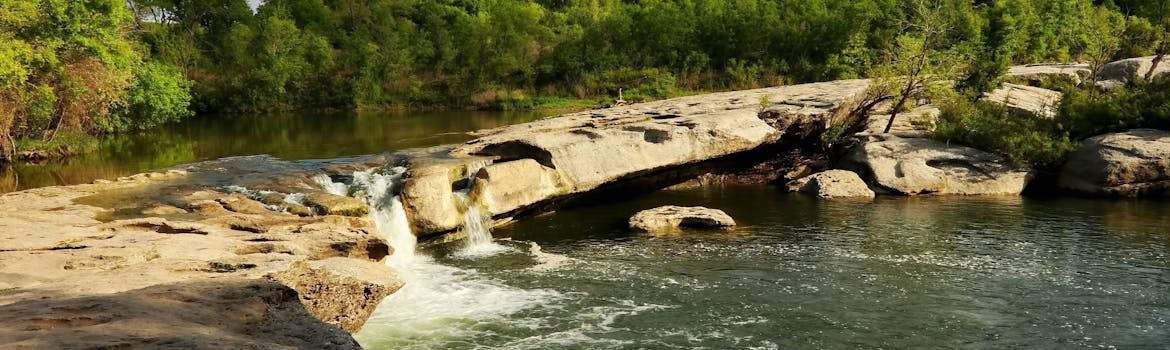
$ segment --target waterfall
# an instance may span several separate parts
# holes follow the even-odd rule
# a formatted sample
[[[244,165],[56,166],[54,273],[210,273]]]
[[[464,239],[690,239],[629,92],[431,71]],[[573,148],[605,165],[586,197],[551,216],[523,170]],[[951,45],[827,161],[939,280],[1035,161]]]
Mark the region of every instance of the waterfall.
[[[479,170],[485,166],[486,162],[469,165],[469,181],[467,187],[454,193],[464,210],[461,230],[465,235],[465,247],[456,254],[467,257],[474,257],[492,255],[507,250],[505,247],[494,243],[491,232],[492,220],[490,213],[486,212],[468,196],[474,184],[474,179]]]
[[[474,270],[466,270],[437,263],[425,254],[414,255],[417,241],[411,230],[399,195],[405,167],[372,169],[353,173],[352,185],[334,183],[327,175],[313,178],[330,192],[339,195],[349,195],[363,200],[371,207],[370,216],[395,252],[385,262],[397,271],[405,283],[404,287],[385,299],[364,327],[361,339],[365,347],[377,347],[379,343],[401,339],[441,339],[474,327],[461,327],[452,325],[494,319],[551,302],[563,297],[555,291],[518,289],[479,274]],[[509,249],[491,242],[490,217],[467,198],[468,188],[455,194],[465,207],[463,230],[468,233],[468,245],[455,255],[474,256],[492,255]]]
[[[328,176],[322,175],[315,176],[313,180],[324,187],[330,194],[345,195],[352,192],[355,197],[364,201],[370,208],[370,216],[378,231],[383,234],[388,243],[393,249],[393,253],[387,263],[393,265],[403,265],[411,263],[415,260],[415,252],[417,240],[410,227],[399,195],[402,179],[406,171],[405,167],[395,167],[391,168],[377,168],[354,172],[352,186],[334,182]]]

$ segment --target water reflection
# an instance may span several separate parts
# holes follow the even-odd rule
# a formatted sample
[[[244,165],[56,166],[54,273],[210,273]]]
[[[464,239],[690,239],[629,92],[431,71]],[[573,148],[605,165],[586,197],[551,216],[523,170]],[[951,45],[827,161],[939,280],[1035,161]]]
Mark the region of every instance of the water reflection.
[[[0,167],[0,193],[38,187],[84,183],[99,179],[109,179],[194,162],[231,156],[266,154],[288,160],[332,158],[462,142],[472,139],[466,132],[535,120],[550,114],[546,112],[496,112],[450,111],[428,112],[384,111],[378,112],[249,116],[208,116],[196,118],[139,134],[111,136],[103,139],[97,152],[67,159],[34,164],[24,163]]]

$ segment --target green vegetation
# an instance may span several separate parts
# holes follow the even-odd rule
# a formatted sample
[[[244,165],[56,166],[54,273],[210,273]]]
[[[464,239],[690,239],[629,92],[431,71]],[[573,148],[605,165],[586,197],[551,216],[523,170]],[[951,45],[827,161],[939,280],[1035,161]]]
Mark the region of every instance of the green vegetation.
[[[86,135],[140,130],[200,113],[400,107],[449,107],[491,109],[576,108],[600,106],[618,97],[635,102],[704,91],[739,89],[870,76],[882,77],[890,88],[883,98],[913,105],[934,81],[953,80],[970,101],[992,86],[1009,64],[1081,60],[1100,63],[1121,55],[1164,54],[1170,50],[1170,6],[1159,0],[368,0],[269,0],[254,11],[245,0],[12,0],[0,2],[0,132],[3,155],[13,154],[17,139],[54,140],[61,131]]]
[[[18,147],[16,139],[40,140],[52,144],[59,135],[126,131],[143,128],[187,115],[188,83],[177,71],[149,63],[145,49],[132,34],[133,15],[124,8],[125,2],[120,0],[7,0],[0,3],[0,133],[7,142],[0,142],[0,156],[11,158]]]
[[[985,89],[1009,63],[1087,59],[1092,55],[1098,29],[1086,14],[1095,11],[1120,19],[1126,9],[1115,3],[1086,0],[951,0],[927,2],[904,0],[587,0],[268,0],[254,14],[243,0],[143,0],[132,3],[146,43],[155,59],[179,68],[194,83],[194,109],[203,112],[411,106],[440,106],[506,109],[564,105],[565,99],[592,101],[615,98],[621,90],[626,100],[637,101],[677,96],[682,91],[728,90],[868,76],[891,56],[908,56],[916,44],[934,57],[938,51],[966,60],[949,65],[936,62],[931,65],[953,69],[979,62],[966,79],[973,90]],[[942,26],[929,34],[913,24],[937,18]],[[1148,40],[1135,37],[1130,46],[1152,47]],[[925,16],[914,4],[930,3],[931,16]],[[1145,38],[1151,35],[1153,24],[1142,27]]]

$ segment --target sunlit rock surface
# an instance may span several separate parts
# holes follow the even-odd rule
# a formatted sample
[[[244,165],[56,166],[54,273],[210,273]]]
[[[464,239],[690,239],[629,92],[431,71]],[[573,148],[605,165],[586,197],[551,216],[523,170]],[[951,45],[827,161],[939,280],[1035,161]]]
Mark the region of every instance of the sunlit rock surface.
[[[983,94],[983,100],[1004,105],[1010,110],[1016,113],[1037,116],[1050,119],[1056,117],[1058,107],[1062,96],[1061,92],[1035,87],[1005,83],[1000,88]]]
[[[1082,80],[1082,76],[1086,76],[1090,74],[1089,64],[1079,63],[1048,63],[1046,64],[1033,64],[1009,67],[1005,77],[1019,79],[1031,84],[1040,84],[1046,80],[1057,79],[1067,79],[1079,84]]]
[[[926,138],[905,138],[889,135],[875,135],[855,146],[845,160],[844,168],[856,171],[878,188],[893,194],[906,195],[941,194],[968,195],[1020,195],[1033,175],[1030,169],[1011,165],[998,156],[968,147],[952,145]]]
[[[1093,137],[1084,141],[1078,150],[1073,153],[1062,169],[1059,179],[1060,187],[1084,194],[1107,196],[1140,197],[1138,196],[1164,197],[1170,194],[1170,132],[1151,129],[1136,129],[1125,132],[1109,134]]]
[[[862,97],[869,83],[868,79],[839,81],[693,96],[569,114],[553,118],[480,132],[481,137],[448,152],[455,160],[482,157],[493,159],[496,164],[487,166],[482,177],[470,179],[471,173],[448,165],[431,165],[411,169],[403,190],[407,211],[417,235],[441,232],[457,228],[461,221],[457,207],[450,203],[452,190],[464,182],[472,182],[471,197],[487,208],[493,216],[506,214],[567,195],[585,193],[607,185],[683,166],[750,151],[789,137],[805,138],[819,136],[834,118],[850,111]]]
[[[379,262],[391,252],[390,247],[367,218],[327,215],[302,217],[286,211],[285,206],[266,204],[256,199],[277,194],[274,190],[314,192],[309,176],[320,173],[321,164],[283,162],[263,157],[244,157],[190,165],[184,170],[144,174],[88,185],[43,188],[0,195],[0,309],[0,344],[32,348],[106,348],[129,347],[162,348],[358,348],[346,331],[357,331],[380,299],[403,285],[393,270]],[[248,184],[253,189],[228,184]]]
[[[1119,86],[1123,86],[1130,81],[1136,79],[1144,79],[1152,66],[1155,56],[1148,56],[1146,57],[1129,58],[1109,63],[1101,67],[1097,77],[1099,86],[1106,88],[1110,88]],[[1152,78],[1157,78],[1170,75],[1170,60],[1165,60],[1157,66],[1153,73]]]
[[[810,194],[824,199],[843,198],[874,198],[875,194],[861,178],[855,172],[844,170],[828,170],[789,182],[786,186],[790,192],[798,192]]]
[[[646,232],[667,232],[684,228],[705,229],[721,229],[736,226],[735,220],[721,210],[702,207],[663,206],[638,212],[630,218],[628,224],[631,229]]]

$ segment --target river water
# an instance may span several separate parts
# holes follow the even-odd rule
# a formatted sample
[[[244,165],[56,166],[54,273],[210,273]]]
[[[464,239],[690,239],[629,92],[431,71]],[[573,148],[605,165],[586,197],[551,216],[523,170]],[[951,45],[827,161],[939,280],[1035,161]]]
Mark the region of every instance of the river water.
[[[463,142],[473,138],[465,132],[530,121],[553,114],[549,112],[386,111],[354,113],[303,113],[283,115],[201,116],[141,133],[109,136],[101,139],[96,152],[60,160],[53,160],[38,164],[20,163],[12,165],[0,163],[0,193],[39,187],[88,183],[96,179],[108,179],[223,157],[266,154],[287,160],[320,159],[377,153],[402,149]]]
[[[1164,201],[1127,201],[998,197],[880,198],[875,201],[821,201],[760,186],[734,186],[685,191],[663,191],[642,197],[567,209],[495,229],[496,242],[509,248],[492,256],[466,257],[462,242],[421,248],[424,261],[404,267],[408,286],[385,301],[357,338],[370,349],[608,349],[733,348],[756,349],[821,348],[1162,348],[1170,343],[1170,205]],[[731,232],[696,232],[667,236],[630,233],[624,223],[633,212],[665,204],[700,205],[724,209],[741,224]]]

